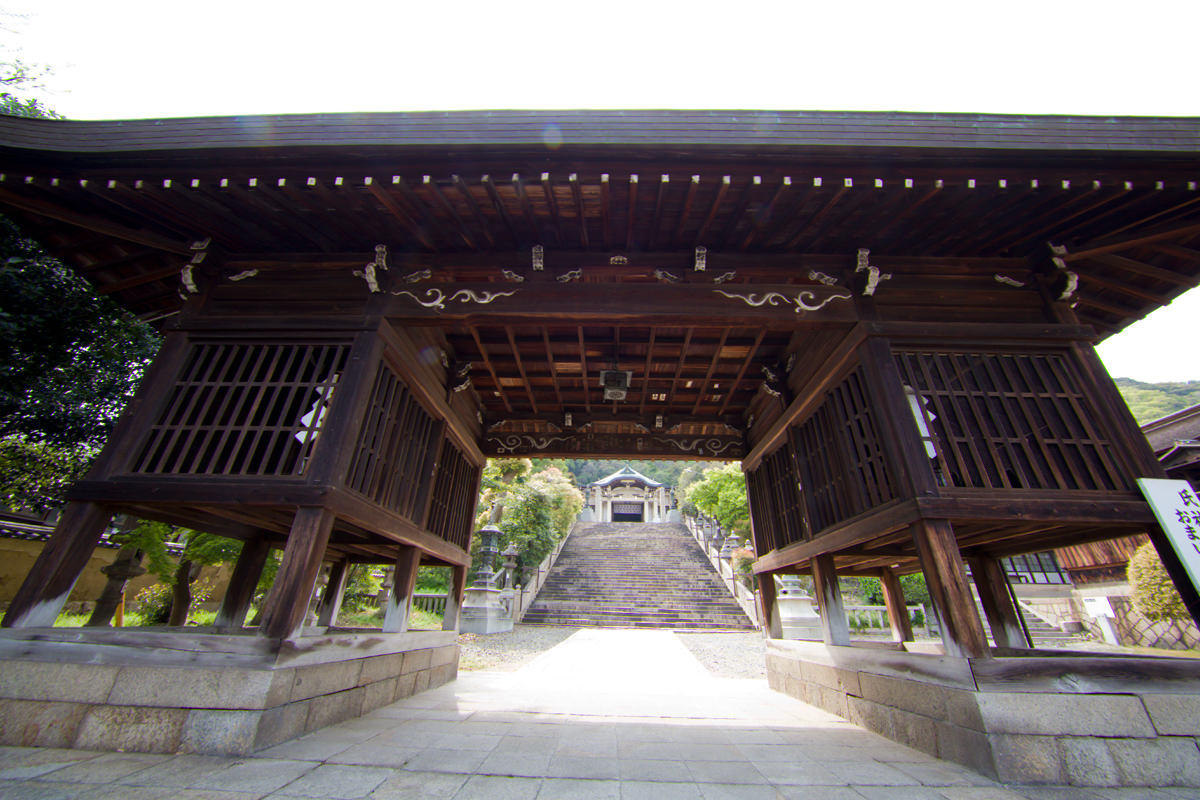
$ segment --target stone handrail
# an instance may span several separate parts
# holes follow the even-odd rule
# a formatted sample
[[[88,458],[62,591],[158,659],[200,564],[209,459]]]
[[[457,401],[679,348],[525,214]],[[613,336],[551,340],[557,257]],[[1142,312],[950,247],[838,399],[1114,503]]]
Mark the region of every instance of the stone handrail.
[[[540,564],[524,585],[519,586],[512,589],[512,614],[514,623],[520,622],[543,585],[551,569],[554,565],[567,541],[580,523],[575,522],[564,536]]]
[[[684,516],[683,521],[685,526],[692,535],[738,604],[757,627],[762,627],[758,609],[757,588],[750,589],[737,579],[730,560],[720,557],[720,547],[711,545],[716,539],[705,539],[705,526],[718,534],[717,538],[724,540],[725,535],[719,524],[714,520],[700,520],[694,517]]]
[[[444,614],[447,599],[447,595],[443,593],[414,593],[413,598],[413,607],[432,614]]]

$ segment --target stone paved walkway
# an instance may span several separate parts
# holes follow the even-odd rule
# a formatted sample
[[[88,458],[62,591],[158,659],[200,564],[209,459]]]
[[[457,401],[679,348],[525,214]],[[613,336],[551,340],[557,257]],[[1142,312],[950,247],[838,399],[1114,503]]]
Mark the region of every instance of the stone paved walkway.
[[[453,683],[246,758],[95,753],[33,748],[0,748],[0,799],[88,798],[122,800],[257,800],[261,798],[320,798],[542,800],[601,798],[719,798],[856,800],[1091,800],[1196,798],[1195,790],[1097,790],[1002,787],[968,770],[898,745],[817,709],[768,689],[763,681],[716,678],[701,666],[673,633],[657,631],[582,630],[516,672],[465,673]]]

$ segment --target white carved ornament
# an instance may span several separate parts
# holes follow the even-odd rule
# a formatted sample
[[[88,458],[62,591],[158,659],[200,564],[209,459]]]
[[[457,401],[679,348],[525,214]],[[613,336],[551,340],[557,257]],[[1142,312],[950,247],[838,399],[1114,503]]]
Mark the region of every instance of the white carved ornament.
[[[455,291],[448,296],[441,288],[431,287],[423,290],[424,299],[409,291],[403,290],[392,292],[395,296],[407,296],[411,298],[423,307],[435,309],[440,311],[445,310],[446,304],[456,302],[463,304],[475,303],[486,305],[501,297],[508,297],[516,294],[518,290],[514,289],[509,291],[496,291],[461,289]]]
[[[853,297],[848,293],[836,292],[831,294],[818,302],[817,295],[810,291],[801,291],[793,298],[782,293],[773,291],[762,293],[748,293],[744,294],[716,289],[715,292],[731,299],[739,299],[753,307],[788,305],[795,305],[794,312],[799,313],[803,311],[817,311],[835,300],[849,300]]]

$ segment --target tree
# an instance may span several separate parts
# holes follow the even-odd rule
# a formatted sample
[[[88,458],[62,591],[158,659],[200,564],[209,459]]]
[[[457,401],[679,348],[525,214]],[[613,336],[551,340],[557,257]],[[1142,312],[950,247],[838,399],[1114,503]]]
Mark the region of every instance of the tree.
[[[1155,621],[1176,619],[1185,620],[1191,618],[1186,607],[1161,561],[1152,543],[1148,542],[1139,547],[1130,559],[1127,569],[1127,577],[1132,590],[1132,602],[1135,608],[1148,619]]]
[[[745,476],[738,463],[730,463],[718,468],[707,471],[701,479],[687,487],[685,496],[699,511],[716,519],[724,529],[742,538],[750,534],[750,520]]]
[[[158,348],[158,334],[111,301],[96,294],[90,285],[60,262],[46,254],[37,243],[22,234],[13,221],[0,216],[0,496],[8,507],[44,512],[62,503],[64,490],[85,472]],[[46,118],[59,116],[35,99],[16,92],[38,87],[39,72],[16,59],[0,63],[0,113]]]

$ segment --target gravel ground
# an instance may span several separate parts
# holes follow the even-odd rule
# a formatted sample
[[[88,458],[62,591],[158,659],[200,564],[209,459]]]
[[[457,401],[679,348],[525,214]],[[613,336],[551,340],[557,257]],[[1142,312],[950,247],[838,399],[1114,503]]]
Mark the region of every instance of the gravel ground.
[[[482,635],[467,633],[461,634],[456,638],[461,647],[459,670],[514,671],[567,638],[580,629],[572,627],[539,626],[516,624],[511,632]]]
[[[677,632],[679,637],[697,659],[714,675],[725,678],[766,679],[765,640],[760,632],[744,633],[697,633]]]
[[[514,671],[576,632],[579,628],[517,624],[511,632],[485,635],[459,634],[458,641],[461,646],[460,670],[478,670]],[[700,633],[678,632],[679,638],[705,667],[717,677],[765,679],[765,644],[760,633]]]

